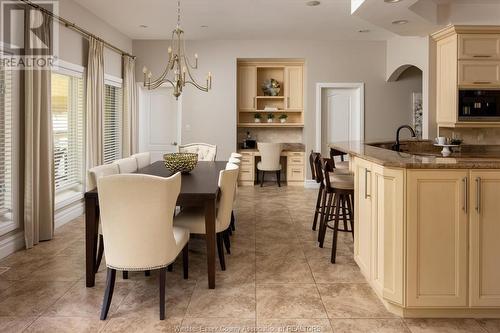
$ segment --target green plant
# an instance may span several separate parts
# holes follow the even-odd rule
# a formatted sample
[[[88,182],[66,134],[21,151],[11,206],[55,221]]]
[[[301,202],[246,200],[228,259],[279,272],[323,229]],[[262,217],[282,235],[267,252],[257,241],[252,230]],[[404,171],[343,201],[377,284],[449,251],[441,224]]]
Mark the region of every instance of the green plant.
[[[263,116],[259,113],[255,113],[254,115],[254,119],[261,119],[262,117]]]
[[[279,116],[279,119],[287,119],[288,117],[288,115],[284,114],[283,114]]]
[[[274,119],[275,117],[276,116],[272,113],[268,113],[267,115],[267,119]]]

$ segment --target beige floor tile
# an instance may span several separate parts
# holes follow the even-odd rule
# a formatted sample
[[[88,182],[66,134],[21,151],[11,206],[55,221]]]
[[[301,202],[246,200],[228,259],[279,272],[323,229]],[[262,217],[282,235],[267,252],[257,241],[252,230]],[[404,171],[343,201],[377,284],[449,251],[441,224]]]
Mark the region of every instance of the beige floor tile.
[[[32,322],[36,320],[36,317],[24,317],[4,316],[0,316],[0,332],[5,333],[14,333],[21,332],[31,324]]]
[[[217,283],[216,289],[208,289],[206,285],[203,283],[197,286],[191,298],[189,306],[187,310],[186,317],[204,318],[211,318],[215,317],[226,318],[234,318],[255,319],[255,284],[251,283],[245,284],[229,284]]]
[[[94,319],[79,317],[40,317],[30,325],[24,332],[36,333],[56,332],[65,333],[63,332],[72,333],[91,333],[100,331],[104,327],[106,323],[98,319]]]
[[[257,319],[268,318],[276,319],[287,318],[295,319],[302,318],[327,318],[326,314],[315,284],[297,284],[263,285],[257,284]]]
[[[0,305],[0,316],[34,316],[39,315],[66,293],[74,284],[73,282],[56,282],[34,281],[16,281],[6,290],[1,294]]]
[[[336,263],[332,264],[329,258],[321,258],[308,260],[314,279],[316,283],[365,283],[367,282],[357,265],[351,259],[351,257],[340,256],[336,258]]]
[[[229,318],[185,318],[182,323],[180,330],[181,332],[200,333],[208,332],[215,333],[226,333],[230,332],[237,333],[246,333],[255,332],[255,319]]]
[[[485,319],[481,320],[478,320],[479,324],[489,333],[500,333],[500,319]]]
[[[135,317],[119,318],[111,318],[107,323],[102,332],[114,332],[121,333],[125,332],[130,333],[134,332],[149,333],[158,332],[179,333],[179,329],[183,318],[167,318],[161,322],[158,318],[154,319],[148,317],[134,316]]]
[[[256,256],[276,256],[278,257],[291,256],[298,258],[305,258],[301,243],[294,239],[285,240],[270,237],[266,238],[256,238]]]
[[[84,257],[76,256],[58,256],[54,255],[45,263],[29,274],[25,279],[39,281],[77,281],[83,278],[85,273],[84,271],[85,263]]]
[[[338,283],[334,284],[317,284],[323,302],[327,311],[329,318],[390,318],[394,316],[387,311],[384,306],[375,294],[369,285],[365,283]]]
[[[257,321],[257,332],[282,333],[305,333],[309,332],[320,333],[328,333],[333,332],[328,319],[262,319]]]
[[[470,319],[405,319],[406,324],[412,333],[433,333],[437,332],[442,333],[485,333],[485,331],[479,324],[476,320]]]
[[[334,332],[337,333],[364,333],[368,332],[373,333],[411,333],[401,319],[331,319],[330,322]]]
[[[282,257],[276,256],[257,256],[256,260],[257,274],[257,283],[261,284],[264,283],[315,283],[308,263],[306,259],[302,257],[286,256]]]

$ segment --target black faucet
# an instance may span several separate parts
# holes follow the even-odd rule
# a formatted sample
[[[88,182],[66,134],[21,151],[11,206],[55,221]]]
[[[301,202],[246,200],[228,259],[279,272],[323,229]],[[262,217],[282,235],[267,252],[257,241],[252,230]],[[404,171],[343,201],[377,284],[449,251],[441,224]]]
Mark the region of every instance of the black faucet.
[[[410,131],[413,138],[417,137],[416,136],[416,134],[414,130],[411,126],[407,125],[403,125],[398,128],[396,134],[396,143],[392,146],[392,150],[400,152],[400,140],[399,135],[400,137],[400,131],[405,128],[409,130]]]

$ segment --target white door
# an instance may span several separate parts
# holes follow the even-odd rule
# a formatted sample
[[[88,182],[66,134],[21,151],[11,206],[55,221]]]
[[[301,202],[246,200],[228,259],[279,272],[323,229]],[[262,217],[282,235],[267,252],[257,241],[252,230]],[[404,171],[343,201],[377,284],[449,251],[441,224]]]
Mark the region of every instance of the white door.
[[[139,147],[141,152],[146,151],[151,152],[151,158],[152,162],[163,159],[163,154],[170,152],[176,152],[179,139],[179,125],[180,121],[179,110],[179,105],[172,93],[172,88],[161,87],[154,90],[141,89],[140,95],[139,126]]]
[[[322,152],[324,154],[329,155],[328,143],[346,141],[352,141],[361,140],[363,132],[361,114],[361,95],[360,88],[328,88],[323,90],[323,119],[325,120],[323,129]]]

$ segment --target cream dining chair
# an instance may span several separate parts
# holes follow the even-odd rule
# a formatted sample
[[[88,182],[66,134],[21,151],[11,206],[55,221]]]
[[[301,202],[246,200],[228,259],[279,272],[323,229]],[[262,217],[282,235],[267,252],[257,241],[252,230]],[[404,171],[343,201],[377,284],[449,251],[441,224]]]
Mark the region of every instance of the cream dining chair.
[[[282,168],[280,162],[282,147],[281,143],[258,143],[257,146],[261,157],[261,161],[257,165],[258,171],[261,171],[262,177],[260,186],[262,187],[264,183],[265,172],[276,172],[278,186],[281,186],[280,177],[281,179],[281,170]]]
[[[192,144],[178,145],[178,152],[183,153],[198,153],[198,161],[215,161],[217,150],[217,146],[205,143],[190,143]]]
[[[119,169],[117,164],[109,164],[105,165],[97,166],[96,167],[89,169],[87,177],[87,191],[93,190],[97,188],[97,183],[100,178],[107,176],[119,174]],[[99,220],[98,235],[98,250],[96,258],[95,267],[95,271],[97,272],[101,263],[103,255],[104,249],[103,239],[101,225]]]
[[[181,251],[183,252],[184,278],[188,278],[188,252],[189,230],[178,226],[173,226],[173,215],[181,184],[181,176],[179,172],[168,178],[138,174],[131,174],[117,175],[100,178],[98,182],[100,213],[105,245],[104,247],[107,269],[107,280],[100,319],[105,321],[112,300],[116,271],[136,271],[159,270],[160,321],[165,318],[165,281],[167,266],[173,263]]]
[[[151,164],[151,156],[150,152],[145,152],[141,153],[138,153],[131,156],[132,157],[136,159],[137,163],[137,168],[140,169],[141,169]]]
[[[220,264],[223,271],[226,269],[223,249],[224,245],[223,242],[227,242],[229,238],[228,231],[230,225],[233,202],[239,167],[234,164],[228,164],[225,170],[220,170],[219,177],[220,197],[217,210],[216,223],[216,232],[217,246]],[[174,218],[174,225],[180,227],[189,229],[191,234],[206,234],[205,225],[205,215],[203,209],[190,209],[188,208],[181,211],[181,213]]]
[[[126,158],[120,159],[113,162],[113,164],[114,164],[118,165],[120,173],[121,174],[135,173],[138,169],[138,165],[137,161],[135,157],[128,157]]]

